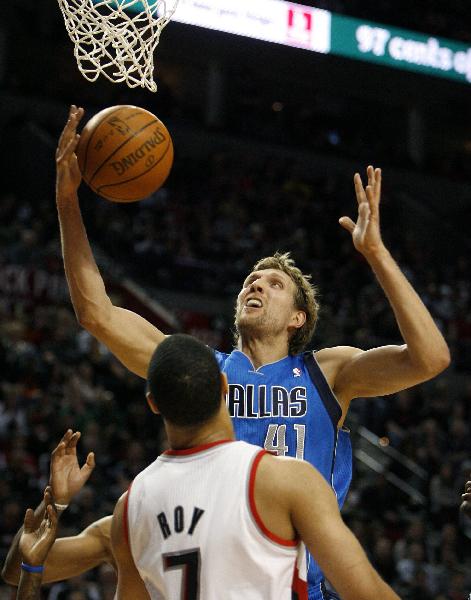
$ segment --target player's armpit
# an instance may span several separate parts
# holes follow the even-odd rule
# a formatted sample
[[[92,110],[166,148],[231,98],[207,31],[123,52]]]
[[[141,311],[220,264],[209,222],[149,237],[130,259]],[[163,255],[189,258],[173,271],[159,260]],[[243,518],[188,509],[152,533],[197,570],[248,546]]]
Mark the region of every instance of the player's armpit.
[[[308,463],[298,461],[292,464],[286,485],[291,503],[291,516],[294,527],[319,565],[327,578],[333,585],[343,600],[399,600],[398,596],[380,577],[369,562],[357,539],[345,525],[340,515],[334,493],[320,474]]]
[[[87,571],[103,563],[115,565],[110,542],[111,516],[107,516],[92,524],[76,536],[61,538],[56,540],[46,560],[43,581],[45,583],[71,578]]]
[[[141,316],[133,312],[123,308],[112,306],[108,312],[106,318],[81,323],[90,333],[106,346],[115,357],[129,370],[143,378],[147,377],[148,364],[155,349],[166,337],[162,332]]]
[[[112,549],[117,566],[118,572],[118,583],[116,595],[117,600],[127,600],[131,598],[134,600],[150,600],[150,597],[135,565],[133,557],[130,550],[124,527],[124,515],[127,492],[118,500],[115,508],[112,521],[111,536]]]

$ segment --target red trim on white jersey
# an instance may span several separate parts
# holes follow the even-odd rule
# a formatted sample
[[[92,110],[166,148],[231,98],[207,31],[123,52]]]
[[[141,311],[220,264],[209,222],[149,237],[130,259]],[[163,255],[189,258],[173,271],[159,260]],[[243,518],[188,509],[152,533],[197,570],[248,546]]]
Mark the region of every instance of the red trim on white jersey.
[[[308,588],[307,581],[302,580],[299,576],[299,571],[297,566],[295,566],[293,578],[292,590],[293,592],[293,600],[308,600]]]
[[[235,441],[236,440],[225,439],[214,442],[185,449],[177,450],[170,449],[165,451],[163,454],[169,456],[183,456],[195,454],[206,450],[215,446]]]
[[[268,452],[262,449],[255,457],[252,464],[249,479],[249,506],[254,519],[257,525],[263,534],[271,540],[280,545],[290,547],[295,547],[299,544],[297,540],[289,540],[281,538],[269,530],[264,524],[257,510],[255,500],[255,481],[257,469],[261,460]]]

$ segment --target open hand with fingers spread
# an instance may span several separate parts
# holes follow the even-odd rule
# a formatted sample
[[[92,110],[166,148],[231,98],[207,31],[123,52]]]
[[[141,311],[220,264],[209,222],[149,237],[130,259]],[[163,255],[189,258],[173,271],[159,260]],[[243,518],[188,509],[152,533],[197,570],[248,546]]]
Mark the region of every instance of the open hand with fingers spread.
[[[80,432],[73,432],[69,429],[64,435],[60,442],[51,455],[50,478],[50,483],[54,497],[55,503],[60,504],[67,505],[73,496],[78,493],[89,478],[95,466],[95,460],[94,453],[90,452],[87,457],[85,464],[80,468],[77,457],[77,444],[80,437]]]
[[[19,548],[23,558],[24,563],[30,566],[42,566],[56,538],[58,520],[57,513],[53,505],[50,488],[46,488],[44,495],[44,499],[46,510],[44,517],[39,526],[35,530],[34,521],[34,511],[30,508],[27,509],[24,519],[23,529],[19,543]]]
[[[77,157],[75,153],[80,136],[77,133],[77,127],[84,113],[83,108],[78,108],[74,105],[72,105],[69,112],[69,117],[67,122],[60,137],[56,151],[56,165],[57,175],[56,182],[58,197],[66,197],[71,194],[75,194],[81,182],[81,173],[78,164]]]
[[[339,224],[351,233],[353,242],[356,249],[366,257],[373,255],[384,248],[380,231],[379,207],[381,192],[381,169],[368,166],[367,171],[368,185],[364,188],[359,172],[355,174],[354,179],[355,191],[358,204],[358,217],[356,223],[349,218],[345,216],[339,219]]]

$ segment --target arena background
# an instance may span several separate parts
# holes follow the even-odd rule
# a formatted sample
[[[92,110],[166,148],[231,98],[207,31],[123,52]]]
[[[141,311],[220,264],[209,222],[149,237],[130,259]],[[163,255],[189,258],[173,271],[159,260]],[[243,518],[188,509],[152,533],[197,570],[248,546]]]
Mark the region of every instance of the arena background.
[[[27,506],[37,505],[47,479],[49,453],[68,426],[81,431],[80,453],[95,450],[98,465],[90,482],[61,518],[61,535],[73,534],[112,510],[116,500],[138,471],[148,464],[165,445],[160,423],[148,415],[141,380],[129,373],[76,323],[64,279],[54,198],[54,151],[71,102],[85,107],[87,117],[113,104],[137,104],[158,114],[173,134],[176,159],[167,185],[147,201],[124,207],[98,199],[83,185],[80,191],[88,234],[113,299],[145,316],[167,332],[188,331],[221,350],[230,349],[233,301],[245,274],[257,259],[276,250],[290,250],[304,271],[311,272],[321,291],[322,314],[312,347],[349,344],[364,348],[400,341],[392,312],[370,270],[337,222],[340,216],[356,214],[352,175],[370,163],[383,168],[382,232],[389,248],[421,295],[446,336],[452,352],[452,366],[434,381],[390,397],[354,401],[349,420],[354,442],[354,480],[343,514],[379,571],[404,599],[463,600],[471,591],[469,552],[470,522],[459,514],[460,493],[471,470],[470,402],[471,398],[470,227],[471,209],[471,83],[312,52],[172,22],[164,32],[157,53],[157,94],[101,80],[90,84],[79,74],[56,2],[3,1],[0,28],[0,161],[2,177],[0,208],[0,557],[2,561]],[[471,47],[471,4],[460,0],[370,1],[325,0],[307,4],[371,22],[450,39]],[[45,599],[112,599],[115,580],[111,568],[103,567],[80,578],[44,588]],[[2,586],[0,597],[11,598],[10,587]]]

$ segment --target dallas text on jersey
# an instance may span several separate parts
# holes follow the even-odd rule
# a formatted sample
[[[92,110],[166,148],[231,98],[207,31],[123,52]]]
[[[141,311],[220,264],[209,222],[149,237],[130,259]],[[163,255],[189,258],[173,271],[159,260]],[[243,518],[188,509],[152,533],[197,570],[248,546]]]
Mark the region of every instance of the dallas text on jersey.
[[[271,386],[267,395],[267,385],[258,385],[255,393],[255,386],[250,384],[245,386],[238,384],[229,384],[229,389],[227,399],[228,410],[231,417],[241,417],[258,419],[275,417],[298,418],[306,415],[307,411],[307,391],[306,387],[298,386],[289,390],[282,386]]]

